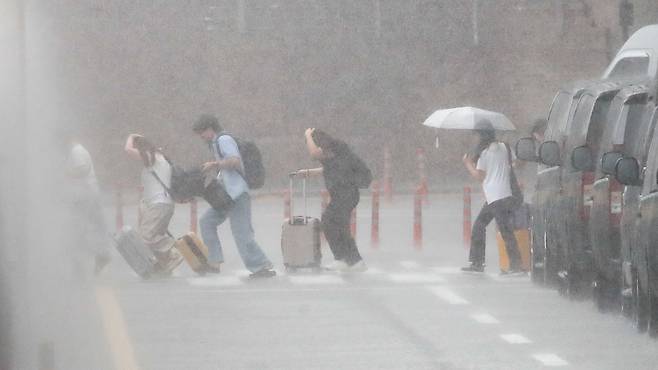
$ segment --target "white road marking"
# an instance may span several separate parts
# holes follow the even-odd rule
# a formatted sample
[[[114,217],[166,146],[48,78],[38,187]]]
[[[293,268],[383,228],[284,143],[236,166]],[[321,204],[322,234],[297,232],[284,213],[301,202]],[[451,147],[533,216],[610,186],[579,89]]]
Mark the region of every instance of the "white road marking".
[[[511,344],[524,344],[533,343],[530,340],[522,335],[518,334],[503,334],[499,336],[505,341]]]
[[[534,354],[532,357],[546,366],[554,367],[563,366],[567,366],[569,363],[555,354],[547,353],[543,354]]]
[[[291,283],[298,285],[323,285],[340,284],[344,284],[345,282],[340,276],[334,275],[319,275],[297,276],[289,275],[288,277]]]
[[[373,267],[368,267],[368,270],[363,273],[368,274],[382,274],[385,273],[381,270],[377,268]]]
[[[452,291],[444,287],[430,287],[429,289],[433,294],[442,299],[448,303],[454,305],[464,305],[469,304],[469,302]]]
[[[458,267],[453,267],[446,266],[442,267],[436,267],[432,269],[435,273],[442,274],[460,274],[462,273],[460,268]]]
[[[217,287],[236,286],[244,284],[243,280],[236,276],[219,276],[215,277],[205,277],[193,278],[187,279],[189,285],[195,286],[206,287]]]
[[[418,262],[414,261],[407,260],[405,261],[401,261],[400,264],[403,268],[410,270],[416,270],[420,268],[420,264]]]
[[[393,274],[389,274],[389,279],[396,283],[438,283],[445,282],[445,279],[439,276],[431,274],[411,273],[397,273]]]
[[[479,323],[484,324],[499,324],[500,322],[496,318],[489,314],[483,313],[479,314],[472,314],[471,317],[473,319]]]

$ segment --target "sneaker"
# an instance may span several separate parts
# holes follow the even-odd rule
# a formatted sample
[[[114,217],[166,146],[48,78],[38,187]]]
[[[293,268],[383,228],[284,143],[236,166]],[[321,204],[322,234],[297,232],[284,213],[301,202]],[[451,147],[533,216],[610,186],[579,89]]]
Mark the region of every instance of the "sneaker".
[[[221,264],[219,263],[207,262],[205,266],[204,267],[204,271],[208,273],[219,274],[220,274],[221,270],[220,268]]]
[[[348,267],[348,271],[353,272],[364,272],[368,270],[368,268],[364,261],[362,260],[359,261],[353,264]]]
[[[484,266],[480,264],[473,264],[473,263],[468,266],[464,267],[461,268],[461,271],[466,272],[477,272],[479,273],[484,272]]]
[[[253,279],[266,278],[270,278],[276,276],[276,271],[274,270],[270,267],[265,267],[249,275],[249,278]]]
[[[340,260],[336,260],[331,263],[332,264],[327,265],[324,267],[326,270],[333,271],[344,271],[348,270],[349,266],[344,261]]]

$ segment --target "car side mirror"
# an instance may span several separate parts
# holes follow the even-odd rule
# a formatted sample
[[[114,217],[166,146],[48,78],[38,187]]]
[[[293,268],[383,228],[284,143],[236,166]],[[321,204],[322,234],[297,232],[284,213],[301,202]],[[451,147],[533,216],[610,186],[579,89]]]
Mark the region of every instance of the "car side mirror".
[[[572,153],[571,159],[572,165],[576,170],[588,172],[589,171],[593,171],[594,167],[593,156],[591,151],[588,146],[584,145],[575,148]]]
[[[623,157],[622,153],[614,151],[612,152],[608,152],[604,154],[601,160],[601,169],[604,174],[609,175],[614,175],[616,166],[619,159]]]
[[[539,160],[536,149],[535,140],[529,137],[525,137],[527,138],[522,138],[518,140],[515,146],[515,150],[517,158],[524,161],[534,162],[538,162]]]
[[[630,157],[624,157],[617,160],[615,168],[615,178],[621,183],[625,185],[634,186],[638,186],[642,185],[640,177],[640,166],[636,158]]]
[[[554,141],[546,141],[540,145],[539,150],[539,155],[540,161],[544,164],[548,166],[560,166],[560,148],[558,143]]]

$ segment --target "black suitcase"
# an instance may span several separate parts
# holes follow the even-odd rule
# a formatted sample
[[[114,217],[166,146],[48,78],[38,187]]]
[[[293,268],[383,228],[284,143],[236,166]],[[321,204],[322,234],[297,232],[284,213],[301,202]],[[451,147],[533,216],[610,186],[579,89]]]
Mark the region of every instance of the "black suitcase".
[[[128,264],[138,275],[144,279],[149,279],[153,274],[158,261],[152,251],[145,245],[137,232],[129,226],[125,226],[122,230],[117,233],[114,237],[117,249]]]
[[[302,193],[304,204],[304,212],[303,216],[294,216],[293,198],[293,184],[294,176],[290,175],[290,191],[291,199],[290,203],[291,211],[291,219],[285,219],[283,223],[282,230],[281,245],[284,265],[287,271],[294,271],[299,268],[310,268],[319,269],[321,262],[321,253],[320,222],[318,218],[308,217],[307,211],[306,177],[303,180],[303,188]]]

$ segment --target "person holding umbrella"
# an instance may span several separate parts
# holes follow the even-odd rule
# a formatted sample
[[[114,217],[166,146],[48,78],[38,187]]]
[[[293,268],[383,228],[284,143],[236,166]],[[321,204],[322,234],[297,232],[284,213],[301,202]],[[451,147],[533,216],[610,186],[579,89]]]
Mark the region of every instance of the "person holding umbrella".
[[[486,226],[495,219],[505,244],[510,261],[509,273],[517,273],[521,271],[521,259],[513,229],[513,214],[519,204],[514,192],[512,181],[516,182],[511,163],[512,157],[511,151],[507,144],[497,140],[493,124],[489,120],[481,119],[475,124],[474,131],[479,141],[474,154],[467,153],[463,157],[463,163],[472,177],[481,182],[486,202],[479,213],[473,225],[469,260],[471,264],[461,269],[466,272],[484,272],[486,237]]]

